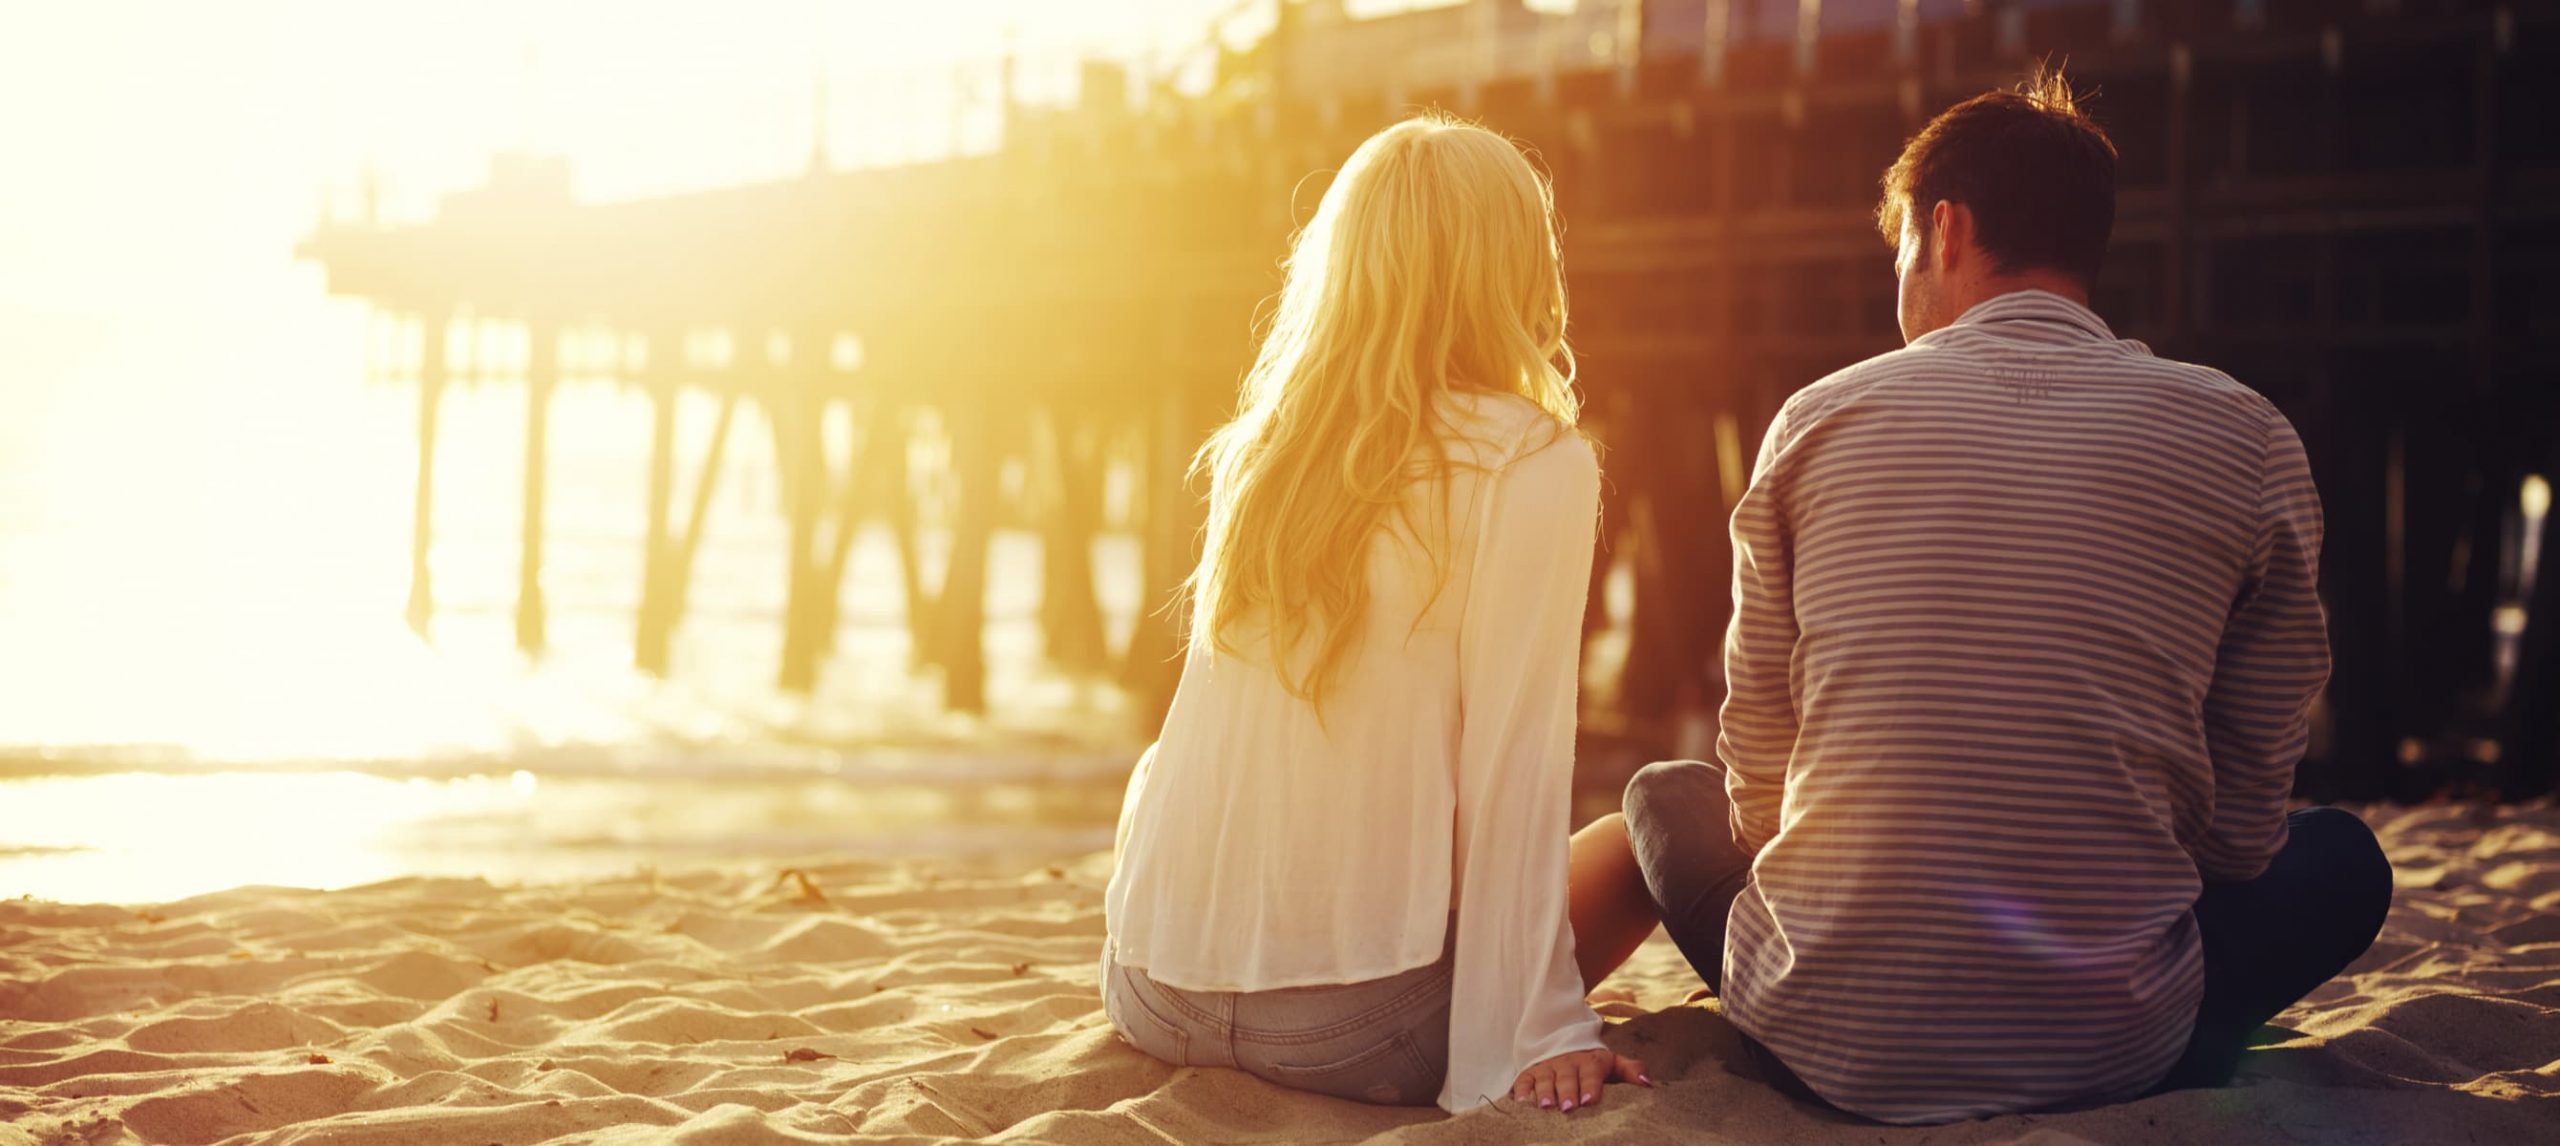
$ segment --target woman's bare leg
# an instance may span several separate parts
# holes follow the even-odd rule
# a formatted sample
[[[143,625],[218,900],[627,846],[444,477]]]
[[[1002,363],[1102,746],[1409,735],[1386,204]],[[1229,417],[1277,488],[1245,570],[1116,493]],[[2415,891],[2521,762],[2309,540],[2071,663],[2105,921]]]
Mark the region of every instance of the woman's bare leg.
[[[1575,940],[1576,958],[1587,991],[1596,988],[1649,937],[1660,921],[1631,844],[1624,815],[1614,813],[1600,818],[1572,836],[1569,854],[1569,918]]]

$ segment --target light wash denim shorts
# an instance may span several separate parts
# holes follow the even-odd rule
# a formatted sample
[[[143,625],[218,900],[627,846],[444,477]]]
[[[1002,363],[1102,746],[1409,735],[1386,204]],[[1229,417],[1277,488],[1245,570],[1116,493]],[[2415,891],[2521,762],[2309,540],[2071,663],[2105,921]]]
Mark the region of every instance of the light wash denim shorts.
[[[1176,1066],[1233,1068],[1283,1087],[1373,1104],[1421,1106],[1435,1104],[1447,1070],[1452,976],[1452,957],[1446,952],[1434,963],[1384,978],[1355,983],[1247,992],[1193,992],[1156,983],[1139,970],[1120,966],[1107,949],[1101,965],[1105,1012],[1122,1038],[1146,1054]]]

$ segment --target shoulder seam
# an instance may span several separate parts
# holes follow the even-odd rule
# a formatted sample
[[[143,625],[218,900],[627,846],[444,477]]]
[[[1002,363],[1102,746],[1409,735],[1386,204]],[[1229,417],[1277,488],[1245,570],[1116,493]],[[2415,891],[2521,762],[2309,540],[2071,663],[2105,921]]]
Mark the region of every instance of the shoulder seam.
[[[2267,479],[2270,468],[2269,449],[2272,442],[2275,420],[2283,416],[2272,402],[2243,386],[2242,390],[2257,401],[2259,416],[2259,471],[2252,500],[2251,512],[2256,519],[2250,555],[2250,564],[2253,569],[2260,564],[2263,555],[2271,549],[2273,538],[2273,520],[2267,512]]]

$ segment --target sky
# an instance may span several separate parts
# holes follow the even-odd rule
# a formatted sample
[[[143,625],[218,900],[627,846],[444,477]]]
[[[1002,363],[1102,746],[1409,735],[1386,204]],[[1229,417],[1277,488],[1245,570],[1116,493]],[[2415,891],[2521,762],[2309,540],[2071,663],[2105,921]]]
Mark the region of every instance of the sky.
[[[225,326],[277,316],[286,295],[308,295],[312,271],[291,266],[290,246],[326,210],[355,215],[368,179],[386,216],[424,218],[442,193],[478,184],[497,150],[529,150],[569,157],[582,199],[622,199],[787,175],[802,170],[821,135],[836,166],[884,163],[947,150],[972,121],[954,113],[955,92],[982,110],[994,96],[996,59],[1018,58],[1018,89],[1030,97],[1067,95],[1078,58],[1096,53],[1168,69],[1240,0],[737,0],[725,3],[469,0],[410,3],[244,0],[215,4],[99,0],[0,8],[0,402],[61,355],[127,337],[141,316]],[[1354,0],[1355,13],[1434,0]]]
[[[1131,0],[1127,2],[764,0],[718,4],[454,1],[408,4],[259,0],[219,4],[109,2],[12,6],[0,20],[0,151],[10,158],[0,188],[0,305],[35,313],[116,314],[156,300],[199,302],[207,287],[235,287],[239,269],[276,260],[275,241],[308,227],[329,192],[350,212],[361,172],[376,171],[389,210],[414,215],[430,210],[436,194],[477,182],[494,150],[529,149],[569,156],[585,198],[622,198],[786,174],[805,164],[813,137],[816,77],[827,76],[830,147],[842,162],[878,161],[929,150],[948,136],[955,65],[987,66],[1010,48],[1024,58],[1025,83],[1052,82],[1084,51],[1156,55],[1191,37],[1220,0]]]
[[[952,93],[985,106],[996,94],[994,61],[1011,54],[1025,98],[1070,98],[1077,60],[1095,54],[1168,69],[1238,0],[731,0],[721,3],[573,0],[25,2],[0,3],[0,697],[0,745],[121,740],[324,749],[428,736],[413,695],[436,673],[402,629],[415,399],[401,386],[366,383],[369,314],[292,253],[325,214],[355,215],[368,179],[387,218],[426,219],[442,195],[481,184],[496,152],[566,156],[581,200],[629,199],[798,174],[821,138],[833,166],[882,164],[947,152],[970,121]],[[505,593],[521,452],[522,399],[469,387],[449,399],[439,474],[439,583]],[[637,527],[621,497],[646,441],[645,400],[570,391],[553,421],[554,533]],[[606,593],[625,592],[626,568],[598,571]],[[1363,0],[1355,12],[1407,5],[1413,0]],[[754,466],[752,442],[732,462]]]
[[[423,646],[404,627],[415,391],[366,378],[369,315],[293,252],[326,214],[356,215],[368,180],[389,219],[429,218],[440,195],[480,185],[499,151],[565,156],[581,200],[619,200],[789,176],[805,170],[816,141],[839,168],[946,153],[996,96],[994,61],[1012,54],[1026,99],[1070,98],[1077,60],[1095,54],[1169,68],[1235,0],[728,0],[718,3],[570,0],[161,0],[0,1],[0,765],[171,750],[198,761],[382,760],[611,742],[668,730],[718,739],[748,708],[690,702],[736,680],[769,689],[771,624],[781,581],[770,469],[752,430],[741,432],[703,563],[704,590],[684,637],[723,678],[665,684],[632,680],[627,640],[648,402],[624,390],[570,386],[554,400],[550,524],[554,657],[537,667],[516,660],[507,635],[524,417],[520,392],[468,385],[447,396],[439,451],[436,646]],[[367,825],[380,793],[321,791],[356,778],[248,778],[228,805],[199,793],[63,797],[189,857],[233,848],[251,810],[303,804]],[[22,781],[0,805],[0,849],[42,841],[47,812]],[[693,409],[683,441],[698,451],[707,412]],[[713,609],[750,620],[711,625]]]
[[[400,628],[414,398],[364,380],[368,315],[292,254],[325,210],[353,213],[360,174],[373,171],[389,214],[424,218],[441,194],[477,185],[503,149],[566,155],[583,199],[621,199],[785,175],[809,162],[819,75],[827,76],[829,149],[842,162],[884,162],[949,146],[950,113],[916,108],[951,88],[952,67],[1018,52],[1028,74],[1065,73],[1082,52],[1147,57],[1198,31],[1212,0],[1101,2],[760,0],[712,5],[449,0],[412,4],[253,0],[217,4],[108,2],[0,5],[0,696],[0,743],[161,742],[279,750],[415,741],[431,674]],[[440,487],[458,521],[441,555],[498,576],[506,557],[456,549],[510,531],[522,409],[502,393],[457,396]],[[569,395],[555,438],[556,528],[574,532],[585,456],[617,480],[634,435],[624,394]]]

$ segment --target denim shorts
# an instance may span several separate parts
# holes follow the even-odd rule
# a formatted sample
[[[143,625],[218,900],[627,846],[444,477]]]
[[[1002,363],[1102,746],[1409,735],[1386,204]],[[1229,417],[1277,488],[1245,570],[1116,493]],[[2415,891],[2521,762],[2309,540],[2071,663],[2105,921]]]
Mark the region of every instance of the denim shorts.
[[[1101,969],[1106,1014],[1121,1037],[1144,1053],[1176,1066],[1233,1068],[1283,1087],[1379,1105],[1425,1106],[1435,1104],[1447,1070],[1453,960],[1446,952],[1434,963],[1383,978],[1354,983],[1244,992],[1191,991],[1158,984],[1139,970],[1118,965],[1106,950]]]

